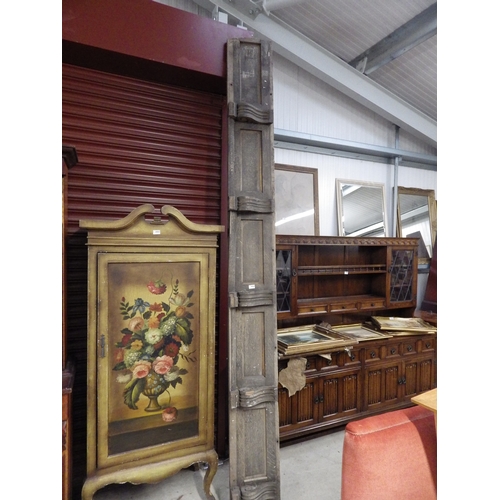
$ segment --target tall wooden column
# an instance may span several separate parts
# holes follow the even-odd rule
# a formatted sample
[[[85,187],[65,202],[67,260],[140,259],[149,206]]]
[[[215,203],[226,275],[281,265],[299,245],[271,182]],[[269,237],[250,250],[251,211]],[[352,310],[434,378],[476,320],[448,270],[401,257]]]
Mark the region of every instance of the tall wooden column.
[[[270,42],[245,39],[228,40],[228,118],[229,264],[229,386],[230,478],[231,500],[280,499],[279,442],[277,391],[277,361],[275,283],[274,174],[273,141],[273,108],[271,54]]]

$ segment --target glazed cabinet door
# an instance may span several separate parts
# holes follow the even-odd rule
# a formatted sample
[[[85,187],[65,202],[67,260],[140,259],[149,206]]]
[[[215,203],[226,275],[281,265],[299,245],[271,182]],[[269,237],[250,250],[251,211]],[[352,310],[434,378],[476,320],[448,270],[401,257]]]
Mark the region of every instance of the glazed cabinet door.
[[[388,281],[387,286],[388,295],[387,300],[390,307],[412,307],[416,305],[417,289],[418,257],[415,247],[388,247],[389,256],[388,254],[389,266],[387,276]]]
[[[276,254],[276,287],[277,309],[277,318],[280,319],[297,316],[297,298],[296,294],[297,280],[297,254],[295,246],[277,245]]]

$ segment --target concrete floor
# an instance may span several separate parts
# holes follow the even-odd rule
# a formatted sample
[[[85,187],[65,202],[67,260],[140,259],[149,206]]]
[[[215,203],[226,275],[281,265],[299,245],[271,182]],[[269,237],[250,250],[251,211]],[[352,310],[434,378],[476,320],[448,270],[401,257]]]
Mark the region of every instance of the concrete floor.
[[[308,500],[312,498],[319,499],[340,500],[341,466],[344,431],[342,428],[329,434],[292,445],[283,445],[280,451],[281,500]],[[201,469],[196,471],[186,469],[173,476],[153,485],[140,485],[122,484],[110,485],[96,492],[93,500],[206,500],[203,490],[203,478],[205,471]],[[212,492],[216,500],[229,500],[229,461],[220,463],[212,484]]]

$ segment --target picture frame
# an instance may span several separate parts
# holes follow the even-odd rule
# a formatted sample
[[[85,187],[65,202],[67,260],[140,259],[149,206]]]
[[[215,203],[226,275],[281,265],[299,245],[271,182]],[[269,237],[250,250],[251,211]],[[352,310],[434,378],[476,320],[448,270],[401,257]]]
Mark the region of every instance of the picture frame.
[[[351,324],[334,326],[331,327],[333,331],[339,332],[346,336],[351,337],[359,342],[373,340],[388,338],[392,338],[392,335],[387,333],[374,330],[374,329],[360,323],[355,324]]]
[[[435,333],[437,331],[436,327],[419,318],[413,317],[409,318],[401,317],[392,317],[372,316],[371,320],[380,330],[389,331],[393,335],[397,332]]]
[[[314,168],[277,164],[275,164],[275,194],[276,234],[297,235],[319,235],[318,181],[318,170]]]
[[[316,352],[322,352],[341,349],[347,346],[351,346],[358,342],[340,333],[323,327],[319,325],[306,325],[303,326],[279,329],[277,333],[278,351],[281,355],[289,355],[304,354]]]

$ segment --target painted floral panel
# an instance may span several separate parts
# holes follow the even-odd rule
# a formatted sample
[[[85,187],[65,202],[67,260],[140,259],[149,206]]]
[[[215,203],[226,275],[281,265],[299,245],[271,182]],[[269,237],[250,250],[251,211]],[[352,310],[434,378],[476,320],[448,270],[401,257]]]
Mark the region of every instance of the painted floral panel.
[[[108,265],[108,362],[108,382],[109,454],[115,454],[196,436],[198,432],[199,392],[200,320],[200,262],[163,262],[145,263],[115,262]]]

